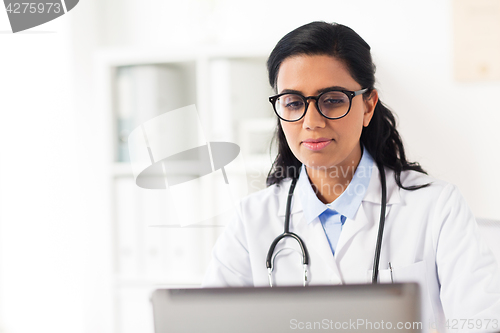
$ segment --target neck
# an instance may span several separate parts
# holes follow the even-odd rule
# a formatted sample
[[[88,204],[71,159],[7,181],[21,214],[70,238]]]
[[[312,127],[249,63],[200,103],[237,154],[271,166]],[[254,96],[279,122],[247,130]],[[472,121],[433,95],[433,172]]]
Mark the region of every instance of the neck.
[[[350,154],[346,160],[339,164],[328,168],[311,168],[306,165],[306,169],[311,185],[319,200],[326,204],[333,202],[336,199],[346,190],[352,179],[361,159],[361,148],[360,146],[356,149]]]

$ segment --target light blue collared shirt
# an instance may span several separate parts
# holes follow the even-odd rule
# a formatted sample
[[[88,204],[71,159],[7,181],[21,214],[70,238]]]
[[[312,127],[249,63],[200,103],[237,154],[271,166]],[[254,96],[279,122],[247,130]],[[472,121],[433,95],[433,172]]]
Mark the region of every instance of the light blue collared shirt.
[[[308,224],[319,217],[328,240],[333,254],[334,254],[342,228],[347,218],[353,219],[360,206],[370,182],[374,161],[371,155],[363,148],[362,157],[351,181],[347,188],[339,186],[330,190],[339,192],[345,189],[338,198],[329,204],[325,204],[319,200],[314,191],[309,180],[305,166],[302,165],[300,176],[297,185],[300,189],[299,196],[302,204],[304,217]],[[344,171],[340,168],[329,173],[337,171],[339,175],[353,172],[352,171],[353,166]],[[323,187],[323,191],[328,190]]]

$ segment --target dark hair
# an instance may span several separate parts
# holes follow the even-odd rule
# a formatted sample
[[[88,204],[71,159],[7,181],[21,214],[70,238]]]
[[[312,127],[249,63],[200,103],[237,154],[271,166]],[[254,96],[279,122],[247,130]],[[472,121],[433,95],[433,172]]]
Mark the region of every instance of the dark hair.
[[[375,66],[372,61],[369,45],[354,31],[350,28],[341,24],[321,22],[313,22],[295,29],[283,37],[277,44],[269,56],[267,63],[270,84],[277,93],[277,77],[281,63],[288,57],[299,55],[329,55],[343,62],[348,69],[350,74],[362,87],[369,89],[363,94],[363,98],[368,98],[374,89],[375,79]],[[418,163],[412,163],[407,161],[401,137],[396,129],[396,120],[391,111],[379,100],[375,108],[374,113],[369,125],[362,130],[360,141],[372,156],[376,162],[395,171],[395,179],[398,187],[408,190],[415,190],[430,185],[428,184],[406,187],[401,184],[401,171],[406,170],[413,170],[427,174]],[[280,184],[283,179],[297,177],[302,163],[295,157],[289,147],[279,120],[274,137],[277,141],[278,147],[278,153],[266,180],[267,186],[274,184]]]

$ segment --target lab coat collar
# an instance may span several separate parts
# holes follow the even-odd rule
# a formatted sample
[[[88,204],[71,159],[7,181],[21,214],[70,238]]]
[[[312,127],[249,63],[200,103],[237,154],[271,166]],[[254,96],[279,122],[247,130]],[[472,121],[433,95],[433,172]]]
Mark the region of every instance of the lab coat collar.
[[[310,223],[317,217],[325,211],[328,207],[322,202],[318,198],[312,187],[307,173],[304,165],[302,165],[299,179],[297,183],[296,190],[297,195],[303,207],[304,216],[306,223]]]
[[[329,204],[325,204],[319,200],[317,196],[312,189],[306,169],[302,164],[301,172],[301,176],[297,185],[298,189],[298,195],[302,204],[305,218],[308,224],[315,220],[315,218],[321,215],[325,210],[330,209],[350,219],[353,219],[361,204],[370,182],[374,163],[373,159],[367,150],[363,148],[362,152],[362,156],[351,181],[343,193],[339,197]]]
[[[286,207],[288,195],[291,183],[291,179],[284,179],[279,186],[279,194],[278,198],[279,202],[278,216],[285,216],[286,211]],[[296,194],[298,192],[297,189],[298,186],[296,185],[292,198],[292,202],[291,213],[294,214],[303,210],[301,201]],[[300,182],[300,175],[298,180]]]
[[[363,201],[377,204],[381,204],[381,192],[380,173],[378,167],[376,163],[374,165],[369,185]],[[385,171],[387,190],[387,205],[397,204],[401,203],[400,188],[397,184],[395,180],[395,174],[393,170],[384,167]]]
[[[377,204],[381,204],[381,187],[379,170],[375,162],[374,163],[369,185],[362,202],[369,202]],[[387,205],[389,205],[401,203],[400,189],[398,185],[396,184],[394,176],[394,171],[385,167],[387,190]],[[278,216],[285,216],[288,193],[292,179],[285,179],[279,186],[279,194],[278,198],[279,202]],[[298,185],[297,183],[292,200],[292,207],[291,212],[292,214],[303,211],[302,200],[299,199],[299,195],[295,195],[298,191]],[[307,174],[301,172],[298,182],[298,184],[303,176],[307,177]],[[302,181],[308,181],[308,179],[302,179]]]

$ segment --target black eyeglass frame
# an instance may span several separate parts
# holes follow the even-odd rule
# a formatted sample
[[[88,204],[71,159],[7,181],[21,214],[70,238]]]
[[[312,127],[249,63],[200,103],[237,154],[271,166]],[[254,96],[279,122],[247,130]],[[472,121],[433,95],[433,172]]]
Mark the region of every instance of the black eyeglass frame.
[[[364,93],[369,90],[369,88],[365,88],[357,91],[352,91],[336,89],[333,89],[325,91],[316,96],[310,96],[306,97],[298,93],[286,92],[269,97],[269,101],[272,105],[275,112],[278,117],[284,121],[291,122],[295,122],[301,120],[305,115],[308,109],[309,103],[309,99],[315,100],[316,108],[321,115],[326,118],[332,120],[340,119],[346,116],[349,112],[351,108],[352,104],[352,99],[356,96]],[[333,91],[341,92],[346,94],[349,99],[349,107],[346,113],[339,117],[329,117],[323,114],[320,109],[318,102],[322,95]],[[288,120],[281,117],[278,113],[275,105],[278,98],[288,94],[293,94],[299,96],[303,99],[305,106],[305,110],[301,117],[295,120]]]

